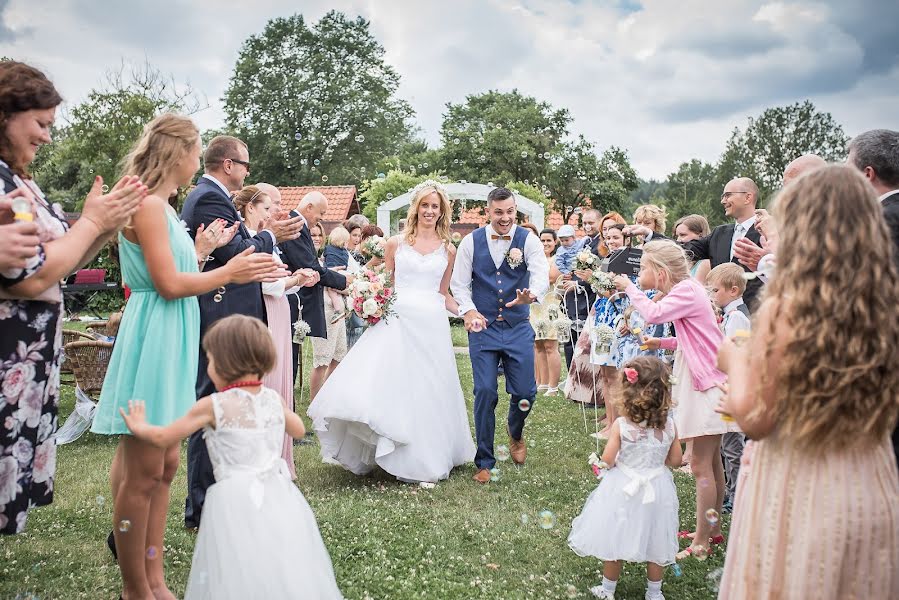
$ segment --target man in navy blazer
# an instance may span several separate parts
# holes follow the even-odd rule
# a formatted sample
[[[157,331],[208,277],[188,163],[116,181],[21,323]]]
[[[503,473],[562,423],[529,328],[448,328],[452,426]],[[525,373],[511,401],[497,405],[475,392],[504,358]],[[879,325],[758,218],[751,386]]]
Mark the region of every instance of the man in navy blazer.
[[[302,319],[309,324],[311,337],[327,338],[327,328],[324,309],[324,288],[328,287],[343,291],[353,280],[352,275],[345,275],[323,267],[318,261],[317,254],[311,238],[310,229],[318,223],[327,210],[327,198],[320,192],[314,191],[304,195],[295,211],[290,212],[291,216],[303,219],[303,225],[300,235],[297,239],[280,245],[282,259],[290,272],[302,268],[312,268],[320,274],[320,282],[316,285],[302,288],[299,293]],[[313,368],[310,380],[310,391],[313,398],[324,382],[328,373],[336,364]]]
[[[293,239],[299,235],[301,219],[275,219],[269,228],[251,237],[231,200],[230,193],[241,188],[250,168],[248,150],[245,142],[230,136],[218,136],[211,140],[204,155],[204,172],[187,198],[181,216],[191,236],[195,236],[199,225],[207,226],[217,219],[224,219],[229,226],[236,222],[241,223],[229,243],[213,251],[203,270],[219,268],[234,256],[251,246],[258,252],[271,253],[278,242]],[[244,284],[231,284],[219,289],[199,296],[201,338],[215,321],[233,314],[243,314],[266,320],[260,283]],[[185,511],[185,526],[190,528],[198,527],[206,490],[215,481],[202,433],[198,432],[191,436],[188,445],[188,494]],[[198,347],[199,359],[196,387],[196,394],[198,399],[215,392],[214,385],[207,375],[207,360],[204,352]]]
[[[865,132],[853,138],[849,144],[847,162],[859,170],[867,178],[878,195],[884,214],[884,218],[894,244],[894,258],[899,264],[899,132],[885,129],[878,129]],[[897,462],[899,466],[899,425],[891,435]]]

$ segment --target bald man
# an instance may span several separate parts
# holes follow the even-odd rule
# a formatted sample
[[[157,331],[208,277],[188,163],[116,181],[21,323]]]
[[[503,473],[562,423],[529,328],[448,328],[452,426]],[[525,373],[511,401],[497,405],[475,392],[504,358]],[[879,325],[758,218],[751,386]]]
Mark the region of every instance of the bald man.
[[[770,230],[766,237],[770,245],[756,244],[745,238],[740,240],[736,243],[734,253],[738,261],[753,271],[765,271],[758,266],[763,262],[764,257],[774,252],[776,245],[776,232]],[[799,157],[790,162],[783,172],[783,185],[786,186],[806,173],[810,172],[827,165],[827,161],[818,155],[808,154]],[[756,211],[757,221],[769,222],[768,212],[762,209]],[[764,227],[758,226],[764,231]],[[760,275],[764,281],[764,277]]]
[[[281,205],[281,191],[275,186],[268,183],[260,182],[255,185],[261,192],[269,196],[273,205],[273,213],[280,213]],[[295,332],[295,327],[296,323],[299,319],[300,309],[299,311],[300,303],[299,292],[286,294],[290,308],[291,328],[292,337]],[[300,344],[292,343],[293,373],[295,384],[296,384],[300,369],[300,354],[301,348]],[[319,273],[307,268],[305,269],[312,277],[308,285],[315,285],[319,280]],[[282,243],[275,247],[275,252],[283,260]]]

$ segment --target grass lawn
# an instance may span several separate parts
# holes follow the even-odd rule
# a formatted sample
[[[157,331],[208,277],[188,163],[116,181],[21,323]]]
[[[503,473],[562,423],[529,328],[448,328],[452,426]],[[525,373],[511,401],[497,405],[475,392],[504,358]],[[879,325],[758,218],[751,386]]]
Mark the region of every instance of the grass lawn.
[[[561,398],[538,398],[526,426],[529,454],[526,466],[518,470],[511,462],[500,463],[501,479],[482,487],[472,481],[473,464],[455,470],[450,479],[429,490],[398,482],[383,472],[359,478],[337,467],[321,464],[316,446],[299,446],[295,453],[299,485],[314,510],[342,592],[349,599],[465,599],[592,598],[587,588],[600,582],[600,562],[576,556],[565,544],[570,526],[596,482],[587,465],[587,455],[596,449],[594,440],[586,435],[580,408]],[[117,598],[120,590],[118,570],[104,543],[111,526],[111,503],[108,490],[108,471],[117,440],[88,433],[74,443],[60,447],[57,466],[56,495],[53,505],[31,511],[26,534],[0,537],[0,599],[34,597],[42,599]],[[169,583],[175,594],[182,595],[190,567],[194,536],[182,528],[186,477],[183,465],[174,481],[164,556]],[[679,578],[668,569],[662,589],[668,599],[714,599],[708,576],[724,564],[721,550],[704,562],[688,559]],[[619,582],[617,599],[643,599],[646,568],[628,564]],[[694,490],[692,477],[675,473],[681,506],[680,528],[693,530]],[[461,381],[470,409],[473,374],[466,355],[456,356]],[[67,416],[74,404],[72,387],[64,386],[60,417]],[[555,514],[555,526],[545,530],[537,525],[537,514],[545,509]],[[497,418],[497,444],[507,443],[504,419]],[[308,386],[298,401],[298,412],[303,416],[308,402]],[[311,352],[306,349],[306,372]]]

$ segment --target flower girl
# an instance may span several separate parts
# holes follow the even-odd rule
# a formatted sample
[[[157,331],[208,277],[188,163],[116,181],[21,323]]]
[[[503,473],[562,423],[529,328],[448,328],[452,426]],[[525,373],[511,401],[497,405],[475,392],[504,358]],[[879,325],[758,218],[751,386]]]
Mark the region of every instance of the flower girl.
[[[613,423],[599,468],[607,469],[598,486],[588,498],[580,515],[574,519],[568,541],[570,547],[580,556],[594,556],[604,561],[602,584],[590,589],[597,598],[613,599],[623,562],[647,562],[648,587],[645,600],[664,600],[661,590],[663,566],[674,563],[678,547],[677,537],[679,504],[672,474],[664,465],[679,466],[683,458],[671,411],[670,371],[666,364],[654,357],[642,356],[629,361],[620,372],[621,416]]]
[[[285,429],[293,438],[302,438],[305,432],[302,420],[285,406],[276,392],[262,385],[261,378],[274,367],[277,355],[270,333],[259,319],[235,314],[216,322],[203,338],[203,349],[208,355],[208,373],[219,391],[198,401],[186,416],[165,427],[150,426],[146,421],[143,400],[129,401],[129,413],[120,410],[128,427],[135,436],[160,447],[168,447],[202,427],[217,483],[209,487],[185,596],[187,600],[266,598],[342,599],[335,580],[330,557],[322,541],[314,515],[299,489],[293,484],[281,452]]]

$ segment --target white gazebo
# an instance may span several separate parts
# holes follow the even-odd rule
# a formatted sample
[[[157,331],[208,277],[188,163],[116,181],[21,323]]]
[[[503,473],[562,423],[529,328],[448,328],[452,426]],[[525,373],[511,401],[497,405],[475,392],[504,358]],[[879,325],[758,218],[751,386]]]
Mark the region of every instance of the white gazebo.
[[[467,200],[486,203],[488,194],[496,186],[465,182],[442,184],[448,194],[451,203]],[[412,192],[407,192],[380,205],[377,209],[377,224],[388,236],[397,232],[394,224],[397,220],[392,219],[392,214],[410,205],[412,198]],[[543,206],[524,196],[515,193],[518,212],[527,216],[529,222],[533,223],[540,231],[543,227],[545,215]]]

